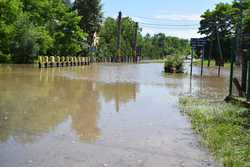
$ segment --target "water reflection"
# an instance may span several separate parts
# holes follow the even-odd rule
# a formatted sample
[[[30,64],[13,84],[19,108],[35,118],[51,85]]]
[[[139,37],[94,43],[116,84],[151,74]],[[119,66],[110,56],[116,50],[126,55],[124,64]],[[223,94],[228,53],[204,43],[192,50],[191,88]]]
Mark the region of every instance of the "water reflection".
[[[136,99],[136,95],[138,92],[138,87],[136,84],[130,83],[117,83],[107,84],[99,83],[101,84],[97,84],[97,89],[101,94],[104,98],[106,102],[109,102],[114,101],[115,103],[116,112],[119,112],[121,103],[128,103],[132,100],[135,101]]]
[[[136,84],[124,83],[114,83],[110,84],[88,80],[84,80],[72,79],[75,73],[80,72],[82,73],[89,72],[90,68],[82,67],[84,68],[44,69],[29,69],[20,67],[8,66],[0,69],[5,72],[0,74],[0,141],[5,143],[8,139],[12,138],[21,143],[27,143],[36,141],[38,137],[49,132],[55,128],[61,123],[71,119],[71,126],[73,130],[81,140],[96,140],[100,135],[100,128],[98,127],[98,123],[100,107],[99,97],[101,96],[108,102],[114,100],[116,107],[118,113],[121,103],[126,103],[131,100],[135,100],[137,91],[138,91]],[[61,76],[61,73],[68,74],[65,76]]]
[[[73,67],[66,68],[38,69],[31,66],[16,66],[8,65],[0,67],[0,141],[4,142],[11,138],[13,138],[23,143],[35,141],[40,136],[58,127],[59,124],[71,120],[71,127],[80,140],[97,140],[101,133],[98,123],[101,108],[106,106],[101,106],[100,99],[104,99],[105,103],[111,103],[115,105],[115,111],[119,113],[121,105],[135,101],[139,92],[139,84],[148,84],[168,87],[167,88],[170,94],[177,96],[181,93],[189,93],[196,96],[219,98],[223,98],[227,90],[225,77],[207,76],[201,77],[195,75],[195,71],[200,71],[194,69],[194,75],[191,81],[188,75],[175,75],[161,76],[160,69],[161,66],[150,67],[153,65],[131,65],[132,69],[127,65],[111,68],[107,66]],[[140,74],[145,69],[148,73],[147,77],[143,78]],[[155,80],[149,82],[150,78]],[[110,73],[114,74],[113,79]],[[119,72],[111,71],[115,69]],[[124,73],[119,73],[122,69]],[[112,82],[107,82],[109,78]]]
[[[1,120],[0,125],[0,139],[3,143],[11,137],[12,137],[21,142],[31,142],[35,140],[34,138],[48,132],[62,122],[70,118],[72,119],[72,127],[80,137],[82,139],[86,139],[90,140],[95,139],[99,136],[100,132],[99,128],[97,126],[100,105],[98,101],[98,93],[93,90],[93,82],[87,81],[76,80],[73,82],[63,77],[55,77],[54,72],[47,70],[46,72],[42,72],[38,75],[27,76],[23,75],[1,75],[1,79],[0,86],[0,116]]]

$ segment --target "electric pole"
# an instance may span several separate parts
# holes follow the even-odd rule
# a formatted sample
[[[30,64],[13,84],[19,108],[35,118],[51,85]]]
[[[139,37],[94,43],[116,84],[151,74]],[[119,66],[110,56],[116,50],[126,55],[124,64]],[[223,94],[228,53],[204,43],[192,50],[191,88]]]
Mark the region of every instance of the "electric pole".
[[[133,58],[135,63],[137,60],[137,51],[136,53],[137,47],[137,37],[138,27],[138,23],[136,22],[134,31],[133,46]]]
[[[117,29],[118,27],[117,32],[117,53],[116,60],[114,61],[119,62],[121,61],[121,28],[122,16],[122,12],[120,11],[118,15],[117,24]]]

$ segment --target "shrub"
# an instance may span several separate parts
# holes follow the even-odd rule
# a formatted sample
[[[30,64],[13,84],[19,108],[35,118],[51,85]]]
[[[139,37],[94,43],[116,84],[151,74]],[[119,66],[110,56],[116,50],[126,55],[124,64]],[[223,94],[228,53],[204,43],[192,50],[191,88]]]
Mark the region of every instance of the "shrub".
[[[183,67],[184,57],[180,55],[176,55],[174,56],[169,56],[165,59],[165,63],[164,68],[165,68],[165,72],[170,73],[177,73],[175,72],[179,73],[183,72]]]
[[[8,54],[3,54],[0,50],[0,63],[10,63],[11,61],[11,56]]]

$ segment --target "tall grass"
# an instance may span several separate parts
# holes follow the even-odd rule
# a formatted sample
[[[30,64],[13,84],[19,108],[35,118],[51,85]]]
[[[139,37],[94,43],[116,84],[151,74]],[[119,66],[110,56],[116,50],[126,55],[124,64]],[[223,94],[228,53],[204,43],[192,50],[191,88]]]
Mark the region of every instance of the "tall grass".
[[[184,112],[190,117],[194,130],[202,136],[202,142],[206,145],[219,161],[222,161],[225,167],[250,167],[250,113],[248,109],[235,105],[222,102],[220,103],[208,102],[210,101],[188,97],[184,97],[180,99],[180,106],[183,112]]]

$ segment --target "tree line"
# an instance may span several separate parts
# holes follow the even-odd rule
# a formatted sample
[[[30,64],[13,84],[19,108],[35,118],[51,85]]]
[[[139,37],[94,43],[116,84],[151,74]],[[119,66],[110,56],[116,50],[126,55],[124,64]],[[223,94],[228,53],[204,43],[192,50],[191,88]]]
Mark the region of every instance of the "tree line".
[[[111,58],[117,56],[117,36],[118,30],[117,23],[117,19],[109,17],[104,20],[102,5],[100,0],[77,0],[72,3],[70,0],[0,0],[0,63],[31,63],[40,55],[55,56],[53,55],[64,56],[91,55],[101,59],[106,58]],[[120,51],[122,56],[132,56],[135,48],[135,43],[137,47],[141,48],[142,56],[151,59],[158,59],[163,58],[168,55],[185,54],[189,54],[189,41],[175,37],[169,37],[162,33],[157,34],[152,36],[148,34],[143,37],[141,28],[134,29],[137,24],[131,17],[123,17],[121,21],[121,44]],[[90,48],[96,47],[93,44],[95,39],[94,34],[99,36],[98,46],[93,53]],[[137,38],[135,42],[135,33]]]
[[[237,55],[236,61],[239,63],[245,61],[246,55],[246,51],[249,47],[248,43],[250,38],[250,0],[242,0],[238,1],[234,1],[231,3],[221,3],[217,4],[213,10],[207,10],[202,14],[200,24],[199,33],[204,35],[208,38],[208,43],[205,49],[205,55],[207,59],[215,59],[218,65],[222,65],[226,61],[230,61],[233,56]]]
[[[76,0],[73,5],[69,0],[0,0],[0,62],[25,63],[32,63],[36,56],[41,55],[58,55],[62,56],[71,55],[77,55],[81,53],[86,53],[90,43],[93,39],[92,34],[100,28],[102,18],[102,14],[100,0]]]
[[[121,33],[121,56],[133,56],[133,48],[136,41],[136,46],[141,49],[141,54],[144,58],[149,59],[163,59],[167,56],[172,55],[188,55],[190,52],[190,47],[189,40],[185,39],[181,39],[177,37],[166,36],[164,33],[161,33],[153,35],[147,34],[144,37],[142,34],[142,29],[137,27],[137,22],[132,19],[133,18],[127,17],[123,17],[121,23],[122,30]],[[98,48],[97,57],[101,59],[106,58],[111,58],[117,55],[117,38],[118,28],[117,19],[115,18],[107,17],[101,27],[99,35],[100,39]],[[136,36],[137,37],[135,40],[135,33],[137,33]]]

